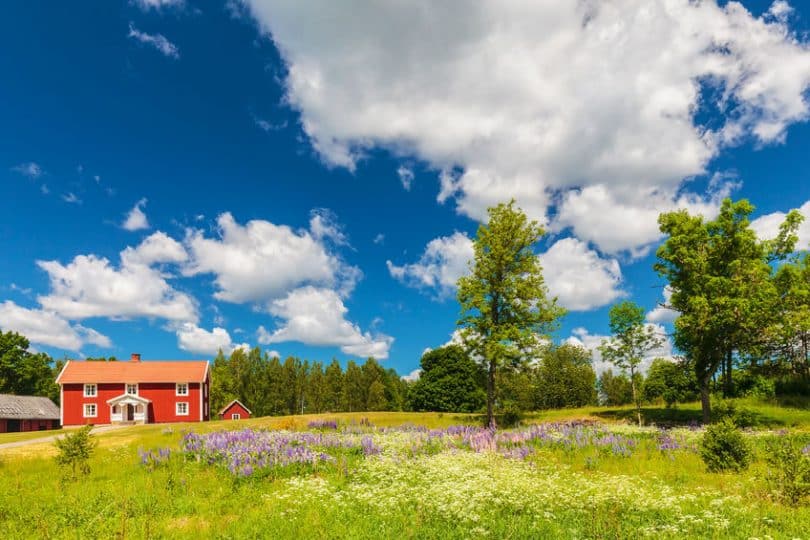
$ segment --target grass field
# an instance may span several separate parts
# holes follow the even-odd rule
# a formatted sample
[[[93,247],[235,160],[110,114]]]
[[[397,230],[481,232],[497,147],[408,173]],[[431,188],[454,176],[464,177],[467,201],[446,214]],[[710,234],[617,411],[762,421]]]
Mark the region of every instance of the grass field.
[[[526,421],[538,425],[493,433],[475,428],[446,428],[478,421],[469,415],[422,413],[366,413],[266,418],[201,424],[136,426],[99,434],[89,476],[75,482],[65,481],[53,460],[54,449],[51,443],[0,450],[0,538],[390,538],[809,538],[810,508],[790,508],[774,500],[764,482],[763,442],[776,434],[763,428],[747,434],[758,454],[750,470],[740,474],[708,474],[694,449],[702,432],[684,427],[663,432],[653,427],[638,428],[623,422],[627,409],[586,408],[533,414]],[[808,433],[810,411],[748,404],[765,425]],[[650,408],[644,414],[667,424],[698,410],[694,405],[672,411]],[[309,428],[310,421],[337,420],[338,427]]]

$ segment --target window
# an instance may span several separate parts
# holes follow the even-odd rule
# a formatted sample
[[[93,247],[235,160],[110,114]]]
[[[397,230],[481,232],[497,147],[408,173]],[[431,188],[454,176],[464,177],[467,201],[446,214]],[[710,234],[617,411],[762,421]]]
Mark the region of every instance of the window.
[[[138,395],[138,384],[127,384],[126,387],[126,394],[129,395]]]
[[[233,413],[231,417],[233,421],[234,420],[240,420],[241,418],[241,417],[240,413]]]
[[[87,418],[95,418],[97,415],[97,411],[96,404],[84,404],[84,417]]]
[[[120,413],[120,409],[119,405],[115,404],[117,405],[113,405],[112,409],[112,413],[114,414],[118,414]]]
[[[97,395],[97,385],[95,384],[85,384],[84,387],[84,397],[96,397]]]
[[[188,394],[188,383],[176,383],[176,395],[179,396],[187,396]]]
[[[188,414],[188,403],[186,402],[180,402],[176,403],[176,415],[181,416],[189,415]]]
[[[203,386],[204,393],[204,397],[207,397],[208,393],[208,386],[209,385],[205,384]]]

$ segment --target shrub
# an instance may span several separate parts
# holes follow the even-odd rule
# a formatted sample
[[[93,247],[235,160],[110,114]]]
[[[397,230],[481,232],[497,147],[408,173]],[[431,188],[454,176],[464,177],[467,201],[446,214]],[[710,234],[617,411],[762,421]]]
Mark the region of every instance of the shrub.
[[[55,441],[55,445],[59,453],[55,457],[56,462],[65,472],[65,477],[69,479],[76,479],[79,474],[85,475],[90,473],[89,460],[96,445],[90,434],[93,426],[87,425],[72,433],[66,435],[62,438]]]
[[[523,419],[523,413],[517,405],[517,404],[510,402],[506,402],[497,415],[497,422],[499,427],[516,427]]]
[[[744,407],[738,407],[732,400],[721,400],[715,406],[712,412],[715,421],[720,421],[726,419],[730,419],[737,427],[751,427],[757,424],[757,414],[753,411]]]
[[[767,442],[765,460],[768,465],[768,470],[766,478],[771,492],[779,499],[793,506],[797,506],[810,495],[810,445],[805,445],[800,438],[795,435],[783,435]]]
[[[710,472],[734,471],[739,472],[746,469],[750,464],[752,456],[751,448],[741,432],[730,418],[726,418],[721,421],[707,427],[700,445],[700,455]]]

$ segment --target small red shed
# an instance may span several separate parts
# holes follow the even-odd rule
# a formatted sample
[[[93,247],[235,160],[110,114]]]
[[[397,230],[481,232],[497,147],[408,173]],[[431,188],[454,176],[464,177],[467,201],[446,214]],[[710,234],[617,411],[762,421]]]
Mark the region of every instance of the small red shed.
[[[238,400],[233,400],[220,411],[219,415],[221,419],[228,419],[233,420],[248,419],[252,415],[251,411]]]

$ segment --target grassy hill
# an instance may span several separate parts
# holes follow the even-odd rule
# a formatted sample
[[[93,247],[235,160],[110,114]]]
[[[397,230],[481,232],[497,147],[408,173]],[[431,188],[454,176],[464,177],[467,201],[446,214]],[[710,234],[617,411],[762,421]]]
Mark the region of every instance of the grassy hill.
[[[637,428],[625,422],[630,409],[592,407],[532,414],[526,421],[540,425],[493,433],[475,428],[446,428],[460,424],[477,425],[477,416],[429,413],[345,413],[167,425],[132,426],[99,434],[88,477],[66,482],[52,458],[55,452],[52,442],[0,450],[0,537],[239,538],[465,538],[474,537],[549,538],[568,537],[745,538],[754,537],[793,538],[806,536],[810,509],[787,507],[773,498],[765,482],[764,441],[779,435],[766,428],[785,428],[806,433],[810,427],[810,411],[744,403],[761,427],[746,435],[758,455],[750,470],[740,474],[708,474],[695,450],[702,432],[682,426],[665,432],[653,427]],[[663,424],[692,420],[697,404],[673,410],[648,408],[644,415]],[[238,461],[274,453],[276,462],[263,468]],[[339,429],[307,427],[316,420],[337,420]],[[204,443],[209,450],[180,451]],[[15,434],[3,434],[0,444],[15,438]],[[240,431],[224,436],[223,430]]]

